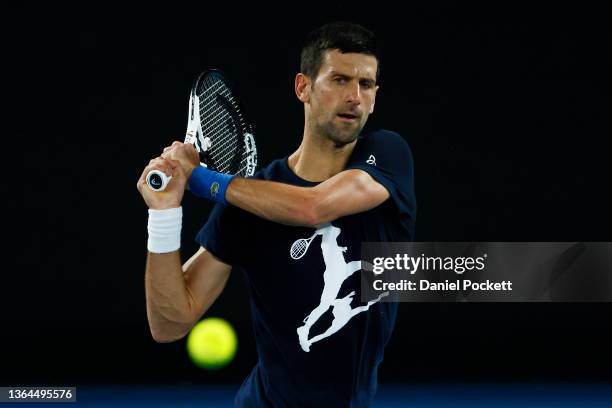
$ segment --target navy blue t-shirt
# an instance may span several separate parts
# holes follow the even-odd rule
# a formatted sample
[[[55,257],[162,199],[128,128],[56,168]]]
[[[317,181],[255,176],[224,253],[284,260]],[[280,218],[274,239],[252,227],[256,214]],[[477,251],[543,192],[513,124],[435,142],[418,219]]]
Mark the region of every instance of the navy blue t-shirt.
[[[218,204],[196,238],[197,242],[225,263],[241,268],[244,272],[249,290],[254,331],[259,361],[238,392],[235,402],[238,407],[362,407],[371,405],[377,386],[377,369],[383,358],[384,349],[392,333],[399,304],[375,299],[361,303],[359,270],[361,242],[413,241],[416,210],[412,155],[407,143],[397,133],[381,130],[359,137],[346,169],[361,169],[369,174],[389,191],[391,198],[374,209],[337,219],[317,229],[284,225],[268,221],[233,206]],[[308,187],[318,184],[301,179],[289,168],[286,157],[278,160],[256,173],[255,178]]]

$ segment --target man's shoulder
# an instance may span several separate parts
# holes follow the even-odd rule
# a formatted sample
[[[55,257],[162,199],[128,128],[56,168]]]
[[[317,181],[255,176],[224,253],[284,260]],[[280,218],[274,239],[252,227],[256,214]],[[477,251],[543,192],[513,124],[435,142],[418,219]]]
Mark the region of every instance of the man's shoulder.
[[[383,146],[387,146],[391,148],[398,148],[409,149],[409,145],[406,139],[401,135],[395,131],[384,129],[378,129],[367,132],[360,136],[360,144],[372,146],[370,145]]]
[[[370,138],[387,137],[394,137],[392,138],[400,137],[401,139],[401,135],[398,132],[386,129],[378,129],[374,130],[371,130],[365,133],[364,133],[363,137],[365,138],[372,137]]]
[[[368,132],[361,135],[351,157],[349,165],[357,165],[360,163],[371,165],[382,164],[390,165],[394,162],[412,162],[412,151],[407,141],[397,132],[383,129]]]

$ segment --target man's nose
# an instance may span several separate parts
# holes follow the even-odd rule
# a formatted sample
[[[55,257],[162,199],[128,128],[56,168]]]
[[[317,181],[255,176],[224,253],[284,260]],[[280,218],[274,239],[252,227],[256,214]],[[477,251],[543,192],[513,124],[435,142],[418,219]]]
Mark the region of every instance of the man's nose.
[[[361,100],[361,95],[360,84],[357,82],[351,82],[351,83],[348,88],[348,92],[346,98],[348,103],[349,102],[357,104],[360,104]]]

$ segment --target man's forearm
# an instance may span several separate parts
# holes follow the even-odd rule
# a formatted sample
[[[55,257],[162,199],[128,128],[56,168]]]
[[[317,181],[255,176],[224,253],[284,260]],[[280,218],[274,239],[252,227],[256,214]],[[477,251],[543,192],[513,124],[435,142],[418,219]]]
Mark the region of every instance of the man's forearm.
[[[190,329],[193,321],[189,296],[182,270],[179,251],[169,253],[159,254],[149,253],[147,257],[145,280],[146,299],[148,320],[153,338],[159,342],[170,342],[183,337]]]
[[[366,211],[379,205],[389,198],[389,192],[369,175],[361,170],[354,169],[341,172],[314,187],[302,187],[281,183],[263,180],[248,179],[236,177],[231,181],[225,195],[225,199],[231,204],[265,219],[284,224],[313,227],[332,221],[340,217]]]
[[[317,195],[313,188],[301,187],[275,182],[241,178],[237,177],[232,180],[227,190],[225,197],[229,203],[267,220],[289,225],[308,226],[315,226],[318,221],[316,205],[317,205]]]

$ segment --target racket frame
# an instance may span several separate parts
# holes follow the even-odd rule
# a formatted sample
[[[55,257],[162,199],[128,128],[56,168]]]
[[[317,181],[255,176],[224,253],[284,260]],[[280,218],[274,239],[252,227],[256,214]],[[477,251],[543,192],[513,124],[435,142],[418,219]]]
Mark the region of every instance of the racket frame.
[[[187,128],[184,143],[192,143],[200,155],[204,153],[212,146],[212,140],[203,133],[200,115],[200,100],[197,94],[198,86],[202,78],[214,72],[218,73],[224,83],[230,90],[236,103],[240,105],[238,97],[235,95],[235,91],[222,71],[215,69],[210,69],[199,74],[193,84],[190,92],[188,118]],[[239,142],[246,151],[246,168],[245,177],[249,177],[253,175],[257,164],[257,150],[255,140],[253,133],[247,131],[243,133],[244,139]],[[152,170],[147,174],[146,179],[147,185],[154,191],[160,192],[164,190],[171,181],[172,177],[159,170]],[[200,165],[206,168],[209,166],[204,162],[200,162]],[[244,109],[240,106],[240,112],[244,117]],[[155,183],[155,179],[160,180]]]

